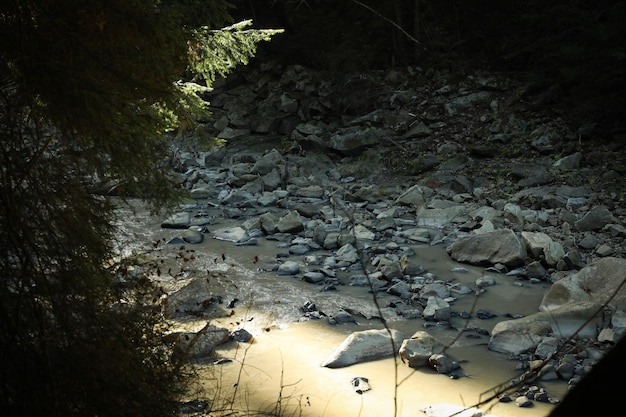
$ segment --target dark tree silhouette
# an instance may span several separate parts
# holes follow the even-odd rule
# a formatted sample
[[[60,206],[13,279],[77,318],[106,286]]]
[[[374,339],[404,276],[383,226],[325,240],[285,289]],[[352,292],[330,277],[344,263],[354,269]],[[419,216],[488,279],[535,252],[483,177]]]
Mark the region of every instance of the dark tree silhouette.
[[[255,43],[269,37],[268,33],[246,32],[239,27],[215,31],[230,22],[229,3],[221,0],[13,0],[0,3],[0,416],[172,416],[189,375],[172,357],[160,334],[161,317],[149,303],[122,303],[115,281],[124,268],[110,267],[113,257],[111,220],[114,207],[102,192],[114,189],[119,196],[142,196],[157,207],[178,195],[168,179],[170,169],[165,162],[169,148],[166,133],[182,125],[192,129],[196,113],[204,107],[199,93],[215,73],[227,73],[232,66],[253,56]],[[137,282],[125,290],[140,294],[146,282]],[[229,59],[218,61],[215,54]]]

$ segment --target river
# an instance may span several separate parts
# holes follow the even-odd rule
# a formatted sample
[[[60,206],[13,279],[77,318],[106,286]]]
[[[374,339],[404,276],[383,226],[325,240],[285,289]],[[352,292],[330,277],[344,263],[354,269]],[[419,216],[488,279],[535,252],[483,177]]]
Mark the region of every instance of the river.
[[[382,328],[381,320],[357,318],[358,324],[329,325],[326,320],[301,321],[299,307],[312,300],[320,311],[332,313],[344,307],[376,316],[378,311],[372,294],[364,287],[341,286],[335,291],[321,291],[320,287],[290,276],[281,276],[270,270],[277,254],[287,252],[278,242],[259,238],[257,246],[241,246],[211,238],[208,232],[202,243],[191,245],[168,245],[164,243],[181,234],[179,230],[160,228],[164,216],[151,216],[139,203],[134,212],[126,208],[120,208],[119,241],[122,255],[149,252],[164,260],[168,273],[158,278],[167,291],[183,285],[185,277],[199,271],[211,273],[216,295],[222,296],[225,302],[238,299],[232,316],[212,320],[214,324],[230,328],[246,328],[255,338],[251,344],[230,342],[216,350],[216,356],[232,359],[232,363],[216,366],[209,362],[199,366],[202,394],[212,396],[214,410],[231,403],[239,410],[261,410],[287,416],[320,417],[401,417],[424,416],[420,409],[429,405],[444,403],[471,406],[489,397],[502,384],[520,375],[514,368],[519,363],[486,348],[488,337],[468,337],[458,331],[436,326],[425,329],[448,346],[446,353],[461,363],[464,376],[455,380],[429,369],[415,370],[393,358],[334,369],[319,366],[350,333],[371,328]],[[454,318],[452,324],[456,329],[479,327],[490,331],[497,322],[509,319],[511,315],[528,315],[536,312],[547,285],[516,281],[513,277],[489,273],[497,282],[479,296],[467,295],[459,297],[451,306],[456,312],[486,309],[498,315],[488,320]],[[450,259],[443,246],[411,245],[422,266],[441,280],[452,280],[473,287],[476,279],[486,273],[483,268],[460,264]],[[479,408],[501,417],[539,417],[548,415],[553,405],[536,402],[530,408],[519,408],[515,404],[492,401]],[[384,314],[388,327],[402,331],[408,337],[425,326],[423,319],[405,319]],[[560,381],[542,384],[553,398],[562,398],[566,391],[566,382]],[[362,394],[356,393],[350,382],[355,377],[366,377],[372,389]],[[223,220],[215,208],[215,223],[207,225],[208,230],[240,224],[237,220]],[[378,305],[384,307],[398,298],[380,292],[377,296]],[[207,322],[195,322],[198,329]],[[462,267],[466,272],[453,272]]]

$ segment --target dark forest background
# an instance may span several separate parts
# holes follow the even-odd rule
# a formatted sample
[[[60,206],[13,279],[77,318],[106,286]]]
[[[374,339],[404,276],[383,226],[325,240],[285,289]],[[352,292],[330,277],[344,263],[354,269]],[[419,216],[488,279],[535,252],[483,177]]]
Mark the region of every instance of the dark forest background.
[[[257,56],[261,59],[268,54],[286,64],[299,64],[323,70],[354,71],[369,70],[409,65],[450,69],[460,71],[477,68],[527,77],[540,88],[557,87],[560,93],[552,105],[563,110],[564,117],[596,123],[599,131],[611,136],[624,129],[626,50],[626,2],[617,0],[579,1],[512,0],[508,1],[484,0],[445,0],[431,1],[409,0],[271,0],[235,1],[236,9],[233,14],[236,19],[253,19],[258,28],[285,28],[285,33],[263,46]]]

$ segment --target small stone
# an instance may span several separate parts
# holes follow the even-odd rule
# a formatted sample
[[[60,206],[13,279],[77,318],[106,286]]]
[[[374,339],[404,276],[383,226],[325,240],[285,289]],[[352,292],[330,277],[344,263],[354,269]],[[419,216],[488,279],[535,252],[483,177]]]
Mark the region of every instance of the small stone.
[[[369,385],[369,381],[367,378],[363,377],[354,377],[356,378],[352,378],[351,383],[357,394],[362,394],[367,391],[371,390],[371,386]]]
[[[230,337],[231,339],[236,341],[238,342],[242,342],[247,343],[253,340],[254,338],[247,330],[243,329],[238,329],[231,332]]]
[[[520,396],[516,398],[515,402],[518,407],[524,407],[522,408],[530,407],[533,405],[531,400],[529,399],[525,396]]]

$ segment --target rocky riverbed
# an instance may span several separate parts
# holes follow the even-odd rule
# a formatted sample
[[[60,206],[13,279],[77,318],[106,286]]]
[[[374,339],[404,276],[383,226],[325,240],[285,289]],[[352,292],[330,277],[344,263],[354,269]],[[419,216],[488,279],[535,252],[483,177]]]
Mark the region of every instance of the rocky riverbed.
[[[592,135],[593,126],[571,126],[549,109],[551,88],[538,89],[531,82],[501,74],[459,74],[432,69],[410,68],[354,74],[335,74],[269,64],[244,70],[217,84],[210,98],[214,117],[192,136],[176,142],[171,161],[176,181],[191,193],[188,203],[158,217],[145,216],[124,224],[127,249],[151,254],[143,269],[162,288],[154,296],[169,318],[189,326],[172,336],[185,351],[185,340],[201,340],[188,353],[197,360],[216,360],[240,343],[261,342],[272,330],[309,322],[339,330],[332,349],[325,351],[318,365],[346,355],[353,361],[340,367],[386,358],[389,354],[375,339],[347,348],[340,341],[364,330],[386,328],[402,332],[395,343],[404,368],[466,380],[471,370],[511,363],[509,374],[492,375],[482,388],[503,383],[491,402],[514,401],[513,409],[498,409],[498,415],[545,415],[569,384],[575,384],[620,336],[626,326],[620,273],[624,270],[624,214],[621,180],[626,165],[620,148]],[[205,137],[223,138],[224,147],[208,146]],[[463,363],[474,357],[487,358],[481,365]],[[467,351],[478,347],[483,351],[477,357]]]

